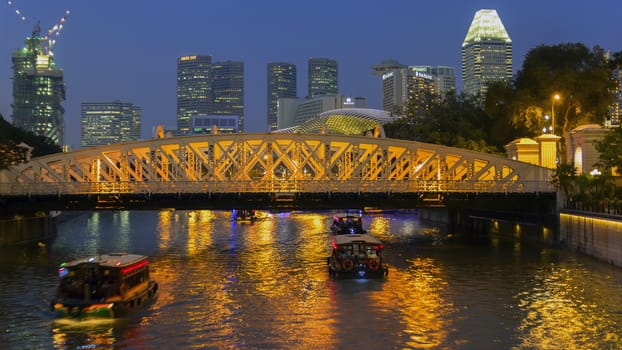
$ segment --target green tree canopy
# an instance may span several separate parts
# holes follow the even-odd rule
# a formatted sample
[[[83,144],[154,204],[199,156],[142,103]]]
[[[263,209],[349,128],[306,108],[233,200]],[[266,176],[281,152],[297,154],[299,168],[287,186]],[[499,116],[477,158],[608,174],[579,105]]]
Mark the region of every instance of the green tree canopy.
[[[600,165],[610,174],[612,169],[622,170],[622,128],[618,127],[611,130],[606,134],[602,141],[596,141],[594,144],[596,149],[600,154]]]
[[[541,45],[529,51],[523,63],[523,67],[517,74],[514,80],[515,93],[511,119],[513,125],[524,125],[534,134],[541,133],[543,127],[549,126],[551,121],[545,119],[545,115],[554,115],[554,129],[556,134],[563,137],[570,131],[580,125],[592,123],[602,124],[607,116],[609,108],[613,102],[613,84],[611,67],[604,50],[597,46],[591,50],[579,43],[567,43],[551,46]],[[560,99],[554,99],[555,94]]]
[[[0,113],[0,168],[5,168],[12,164],[26,160],[25,159],[27,149],[23,147],[17,146],[23,143],[32,148],[32,157],[36,157],[61,152],[61,148],[53,143],[50,139],[35,134],[13,126],[5,120]]]
[[[490,128],[493,124],[490,118],[480,106],[479,100],[463,94],[459,95],[450,92],[442,101],[431,101],[426,108],[417,108],[411,103],[407,103],[405,111],[406,116],[384,126],[386,136],[393,138],[411,140],[462,148],[491,153],[501,153],[503,149],[498,149],[493,145],[488,144]]]

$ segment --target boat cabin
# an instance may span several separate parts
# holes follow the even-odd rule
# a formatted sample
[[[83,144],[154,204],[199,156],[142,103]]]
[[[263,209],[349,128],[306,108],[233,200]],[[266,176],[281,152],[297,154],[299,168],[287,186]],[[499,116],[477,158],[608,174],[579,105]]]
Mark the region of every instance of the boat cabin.
[[[345,234],[362,234],[367,232],[363,228],[363,219],[361,214],[357,213],[351,213],[347,213],[333,214],[333,221],[331,226],[331,230],[334,234],[338,235]]]
[[[84,258],[61,264],[58,270],[60,279],[52,306],[60,315],[67,315],[71,309],[71,315],[81,315],[108,316],[115,317],[115,315],[139,305],[148,299],[153,298],[157,289],[157,284],[150,279],[148,257],[141,255],[118,253],[114,253]]]
[[[387,275],[388,270],[383,261],[383,245],[379,239],[368,234],[351,234],[347,235],[334,235],[331,242],[332,248],[332,253],[328,261],[330,275],[348,276],[357,278],[380,277]]]

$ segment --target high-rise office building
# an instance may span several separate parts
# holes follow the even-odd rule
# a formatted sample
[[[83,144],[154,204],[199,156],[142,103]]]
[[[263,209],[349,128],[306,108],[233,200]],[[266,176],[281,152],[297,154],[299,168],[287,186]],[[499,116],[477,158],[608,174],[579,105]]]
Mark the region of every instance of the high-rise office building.
[[[407,66],[395,60],[386,60],[371,67],[373,74],[382,78],[382,109],[389,112],[402,114],[407,101],[414,103],[420,107],[424,107],[429,105],[432,100],[437,100],[446,95],[448,91],[455,90],[455,75],[453,67],[441,66]]]
[[[238,117],[238,132],[244,132],[244,66],[243,62],[237,61],[223,61],[212,64],[212,90],[213,98],[212,109],[210,114],[215,115],[233,115]]]
[[[336,60],[327,58],[310,58],[308,61],[308,97],[313,97],[321,95],[334,95],[338,94],[338,65]]]
[[[177,133],[183,135],[188,134],[190,130],[192,116],[209,114],[211,112],[213,96],[212,95],[212,57],[208,55],[189,55],[180,57],[177,61]]]
[[[130,103],[118,101],[111,102],[83,102],[81,105],[81,130],[80,141],[81,147],[92,147],[130,141],[136,141],[140,139],[141,122],[140,118],[141,114],[141,108]]]
[[[402,64],[395,60],[385,60],[378,64],[371,67],[374,75],[382,77],[382,109],[386,111],[392,112],[403,107],[407,97],[406,77],[407,75],[407,66]]]
[[[407,81],[406,85],[407,89],[407,98],[412,106],[417,109],[429,109],[432,102],[440,98],[437,86],[438,86],[436,77],[432,75],[432,67],[428,66],[409,66],[407,74]]]
[[[491,9],[483,9],[476,12],[462,45],[461,57],[462,61],[462,76],[464,92],[471,95],[479,95],[483,98],[487,89],[487,84],[496,81],[509,81],[512,77],[512,42],[496,11]]]
[[[45,47],[44,38],[40,37],[40,30],[38,24],[30,37],[26,38],[24,48],[13,52],[12,56],[13,68],[13,107],[12,119],[15,126],[42,136],[48,137],[52,142],[61,147],[64,145],[64,109],[60,103],[65,100],[65,88],[62,70],[56,68],[54,59],[49,47]]]
[[[446,96],[448,92],[456,90],[456,80],[455,71],[454,67],[443,66],[431,67],[431,73],[437,81],[436,94],[442,98]]]
[[[296,65],[283,62],[271,62],[267,64],[267,119],[268,131],[272,131],[277,129],[277,122],[278,102],[279,98],[293,98],[297,97],[297,72]]]
[[[622,67],[618,67],[613,70],[613,79],[614,83],[612,91],[614,97],[614,101],[610,108],[609,115],[605,124],[610,127],[620,127],[620,121],[622,118]]]

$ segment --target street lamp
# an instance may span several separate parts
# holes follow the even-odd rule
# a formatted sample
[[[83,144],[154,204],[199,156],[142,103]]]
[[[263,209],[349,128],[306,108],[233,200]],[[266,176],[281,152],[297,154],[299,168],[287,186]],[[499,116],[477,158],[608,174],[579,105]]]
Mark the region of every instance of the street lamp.
[[[551,116],[552,121],[551,128],[551,133],[554,134],[555,134],[555,101],[559,101],[560,100],[560,96],[559,94],[555,94],[552,99]]]

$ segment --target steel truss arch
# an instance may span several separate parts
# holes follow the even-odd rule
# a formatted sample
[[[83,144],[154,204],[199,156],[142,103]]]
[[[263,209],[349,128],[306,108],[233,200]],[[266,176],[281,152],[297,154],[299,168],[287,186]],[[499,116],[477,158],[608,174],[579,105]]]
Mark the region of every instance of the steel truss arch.
[[[223,134],[162,138],[90,148],[36,158],[0,171],[0,194],[51,194],[118,193],[187,193],[280,192],[545,192],[556,192],[550,181],[553,170],[497,156],[463,149],[411,141],[383,138],[320,134],[248,133],[244,134]]]

